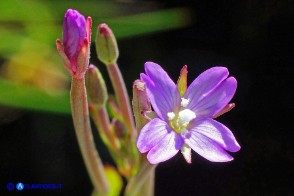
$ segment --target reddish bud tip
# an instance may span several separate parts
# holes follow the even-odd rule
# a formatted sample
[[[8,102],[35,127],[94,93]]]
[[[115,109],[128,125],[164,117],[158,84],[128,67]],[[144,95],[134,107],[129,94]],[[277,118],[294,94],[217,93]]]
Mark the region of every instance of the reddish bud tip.
[[[98,27],[99,33],[104,35],[105,36],[109,36],[112,32],[110,28],[109,28],[107,24],[103,23],[104,24],[100,24]]]

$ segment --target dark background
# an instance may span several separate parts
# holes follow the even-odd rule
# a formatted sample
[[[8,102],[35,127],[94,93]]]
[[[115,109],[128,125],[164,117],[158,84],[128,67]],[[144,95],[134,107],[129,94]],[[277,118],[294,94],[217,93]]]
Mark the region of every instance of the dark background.
[[[156,180],[155,195],[294,195],[293,184],[293,168],[294,164],[293,145],[293,128],[292,123],[294,115],[293,92],[294,58],[293,52],[294,44],[294,12],[293,1],[257,0],[229,1],[225,0],[215,1],[160,1],[162,9],[181,6],[189,6],[193,15],[193,25],[184,29],[125,39],[119,41],[120,55],[119,63],[128,88],[131,89],[132,83],[143,70],[143,64],[147,61],[152,61],[162,65],[176,82],[182,65],[188,65],[189,76],[189,83],[203,71],[213,66],[220,65],[228,67],[231,75],[235,76],[238,82],[238,86],[236,94],[232,101],[236,103],[236,108],[217,119],[229,127],[233,132],[241,146],[241,151],[232,154],[235,159],[231,162],[225,163],[212,163],[193,153],[191,165],[187,164],[179,153],[176,157],[159,165],[156,171]],[[32,194],[53,195],[90,195],[92,188],[83,163],[76,140],[72,123],[71,117],[57,114],[28,111],[15,110],[20,117],[13,121],[0,125],[0,172],[0,195],[7,195],[6,186],[7,182],[48,183],[60,183],[64,185],[61,191],[37,192],[28,192]],[[106,163],[112,163],[104,147],[98,142],[97,146]],[[93,45],[91,61],[97,65],[103,67],[96,59]],[[20,192],[9,193],[15,194]]]

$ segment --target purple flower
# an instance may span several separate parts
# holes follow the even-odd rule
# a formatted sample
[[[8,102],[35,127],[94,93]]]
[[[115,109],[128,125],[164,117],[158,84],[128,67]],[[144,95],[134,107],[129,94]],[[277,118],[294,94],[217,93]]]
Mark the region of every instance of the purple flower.
[[[140,132],[137,142],[137,147],[141,153],[148,152],[147,157],[150,163],[155,164],[165,161],[176,155],[180,149],[183,154],[192,149],[197,153],[210,161],[217,162],[224,162],[233,160],[233,157],[226,151],[234,152],[238,151],[240,147],[231,131],[224,125],[212,119],[214,115],[221,111],[229,102],[232,98],[236,90],[237,82],[234,77],[228,77],[229,73],[225,67],[214,67],[207,70],[197,77],[188,88],[182,98],[177,86],[163,69],[157,64],[148,61],[145,65],[145,70],[146,74],[142,73],[140,77],[142,81],[146,84],[147,94],[157,117],[152,120],[145,125]]]
[[[72,9],[68,9],[64,16],[63,31],[63,39],[62,43],[58,38],[56,42],[57,49],[63,60],[66,68],[72,73],[72,77],[80,78],[84,76],[85,71],[87,70],[89,62],[90,48],[91,26],[92,22],[90,17],[86,18],[77,11]]]

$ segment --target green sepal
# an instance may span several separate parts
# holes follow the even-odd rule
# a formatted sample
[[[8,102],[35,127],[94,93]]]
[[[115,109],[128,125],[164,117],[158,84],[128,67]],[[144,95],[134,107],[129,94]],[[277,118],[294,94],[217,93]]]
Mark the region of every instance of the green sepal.
[[[182,69],[181,69],[179,78],[177,82],[177,86],[181,96],[182,98],[185,93],[187,89],[187,73],[188,73],[187,69],[187,65],[185,65],[185,67],[184,65]]]

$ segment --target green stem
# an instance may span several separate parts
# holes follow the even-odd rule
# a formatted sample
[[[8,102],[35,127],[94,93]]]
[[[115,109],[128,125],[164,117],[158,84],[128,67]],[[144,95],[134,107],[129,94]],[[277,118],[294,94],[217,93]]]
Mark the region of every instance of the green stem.
[[[71,107],[74,124],[75,129],[78,142],[88,173],[96,191],[102,195],[108,192],[109,187],[104,170],[103,164],[96,149],[94,141],[90,124],[87,97],[85,85],[85,78],[78,79],[80,78],[72,78],[71,89]]]
[[[120,147],[119,141],[117,141],[117,139],[114,135],[113,131],[111,127],[108,115],[108,113],[105,107],[95,107],[93,104],[93,107],[90,107],[91,116],[96,126],[97,127],[102,138],[105,137],[106,141],[104,141],[108,144],[110,144],[110,147],[115,150],[118,150]]]
[[[155,169],[157,165],[154,165],[150,164],[146,159],[143,164],[141,166],[139,173],[131,178],[130,181],[129,181],[125,191],[125,196],[134,196],[139,194],[139,195],[144,196],[148,196],[153,194],[154,182],[154,177]],[[146,180],[151,181],[150,186],[151,187],[144,187],[144,189],[152,189],[150,192],[146,193],[141,192],[141,191],[143,187],[144,183],[146,183]],[[139,193],[140,190],[140,194]]]
[[[146,178],[145,182],[142,186],[139,192],[141,193],[137,194],[139,196],[143,196],[141,195],[148,196],[152,196],[154,195],[154,191],[155,175],[155,167],[152,172],[151,170],[149,174]]]
[[[136,131],[133,117],[131,107],[129,100],[129,98],[124,81],[120,71],[117,65],[118,64],[110,64],[106,66],[112,83],[121,113],[124,120],[124,122],[128,130],[130,131],[131,137],[132,138],[136,139],[137,134]]]

